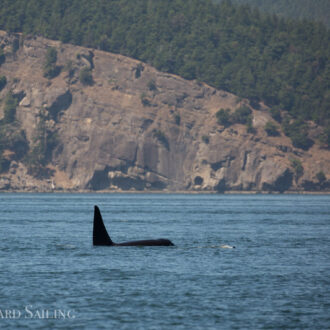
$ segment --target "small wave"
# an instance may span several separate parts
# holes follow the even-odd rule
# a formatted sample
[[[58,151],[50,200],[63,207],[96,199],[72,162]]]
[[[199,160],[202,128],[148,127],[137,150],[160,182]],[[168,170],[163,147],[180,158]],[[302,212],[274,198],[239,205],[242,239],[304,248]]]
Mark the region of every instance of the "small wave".
[[[77,246],[70,244],[57,244],[55,245],[56,249],[61,250],[72,250],[77,249]]]
[[[217,245],[201,246],[197,246],[197,248],[214,248],[221,249],[219,248],[224,249],[233,249],[237,248],[235,246],[231,246],[226,244],[221,244],[223,245]]]

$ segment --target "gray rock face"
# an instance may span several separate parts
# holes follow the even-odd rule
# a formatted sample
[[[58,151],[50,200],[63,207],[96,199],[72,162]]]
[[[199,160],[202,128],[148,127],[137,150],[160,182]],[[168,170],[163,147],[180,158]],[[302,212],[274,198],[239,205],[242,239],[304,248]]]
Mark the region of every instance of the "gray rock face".
[[[32,146],[40,111],[46,114],[48,128],[57,135],[57,143],[48,166],[54,174],[46,180],[39,181],[21,169],[19,180],[15,171],[1,174],[0,189],[31,190],[35,189],[48,190],[56,189],[67,190],[117,191],[126,190],[209,191],[223,192],[228,191],[283,191],[304,189],[301,182],[311,182],[317,185],[315,174],[322,170],[330,178],[329,167],[330,153],[316,144],[308,151],[297,151],[285,135],[269,138],[264,130],[265,123],[272,120],[266,108],[261,105],[260,110],[252,109],[247,100],[240,100],[236,96],[193,81],[187,81],[177,76],[159,72],[148,65],[122,56],[95,50],[91,50],[41,38],[26,38],[14,57],[9,54],[11,36],[1,32],[0,44],[6,40],[6,61],[0,68],[0,75],[5,75],[9,83],[1,93],[1,99],[11,89],[23,96],[17,109],[17,117]],[[253,116],[254,134],[248,134],[245,126],[237,124],[227,128],[218,125],[215,114],[221,108],[228,108],[233,111],[242,105],[250,106]],[[62,72],[51,81],[43,77],[43,62],[49,46],[56,48],[58,53],[57,65],[62,67]],[[92,71],[93,85],[84,85],[78,76],[84,66]],[[291,159],[299,159],[304,167],[304,174],[296,181]],[[24,168],[24,164],[19,164],[19,168]]]

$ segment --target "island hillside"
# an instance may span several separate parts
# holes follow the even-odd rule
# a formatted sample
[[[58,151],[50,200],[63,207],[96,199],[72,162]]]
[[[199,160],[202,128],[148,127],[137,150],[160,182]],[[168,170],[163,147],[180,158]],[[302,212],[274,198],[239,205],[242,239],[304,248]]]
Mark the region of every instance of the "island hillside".
[[[330,152],[326,143],[318,140],[324,129],[314,121],[306,120],[304,133],[311,142],[307,145],[294,145],[292,137],[286,136],[279,122],[273,117],[269,107],[262,101],[250,100],[211,86],[197,80],[186,80],[176,75],[160,71],[142,61],[100,50],[82,47],[30,35],[0,32],[0,47],[2,51],[0,71],[1,101],[0,110],[0,190],[5,191],[196,191],[222,192],[235,191],[277,192],[296,191],[329,191],[329,170]],[[284,118],[289,112],[281,108],[278,114]]]

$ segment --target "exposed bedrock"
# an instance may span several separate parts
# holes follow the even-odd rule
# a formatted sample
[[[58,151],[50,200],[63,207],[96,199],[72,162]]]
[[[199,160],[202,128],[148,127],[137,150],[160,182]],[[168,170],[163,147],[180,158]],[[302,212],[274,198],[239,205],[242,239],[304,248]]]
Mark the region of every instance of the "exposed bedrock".
[[[273,120],[265,106],[261,103],[256,111],[247,100],[241,100],[234,95],[195,81],[188,81],[174,75],[159,72],[149,65],[123,56],[60,43],[41,38],[21,37],[21,44],[15,56],[11,55],[11,40],[17,37],[0,32],[0,44],[6,55],[6,61],[0,66],[0,76],[6,76],[7,84],[0,94],[2,100],[11,89],[18,96],[19,102],[16,111],[16,117],[31,147],[34,142],[40,115],[44,116],[46,129],[57,138],[47,165],[52,171],[50,177],[41,180],[28,174],[25,162],[12,157],[9,150],[3,152],[7,165],[0,176],[0,190],[57,190],[124,191],[128,190],[207,191],[219,192],[236,191],[250,191],[283,192],[291,190],[329,190],[329,174],[330,150],[322,149],[317,142],[307,151],[297,149],[292,146],[290,139],[281,134],[274,137],[268,136],[264,129],[266,123]],[[254,133],[247,133],[247,127],[239,123],[225,128],[217,123],[216,113],[220,108],[235,110],[244,105],[252,110]],[[43,77],[43,66],[48,47],[54,47],[57,51],[57,65],[62,71],[52,79]],[[86,84],[81,78],[81,72],[86,67],[93,78]],[[298,175],[292,161],[298,159],[304,170]],[[321,182],[316,178],[320,170],[325,176]],[[3,115],[3,101],[0,107],[0,119]]]

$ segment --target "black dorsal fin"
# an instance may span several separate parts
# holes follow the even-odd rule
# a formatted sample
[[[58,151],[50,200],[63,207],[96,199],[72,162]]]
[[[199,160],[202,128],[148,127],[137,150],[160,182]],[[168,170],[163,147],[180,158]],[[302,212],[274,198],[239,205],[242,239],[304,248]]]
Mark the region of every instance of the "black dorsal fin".
[[[94,209],[94,213],[93,234],[93,245],[107,245],[105,246],[113,245],[113,243],[109,236],[109,235],[105,227],[99,208],[95,205]]]

